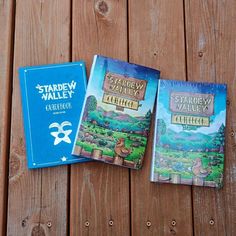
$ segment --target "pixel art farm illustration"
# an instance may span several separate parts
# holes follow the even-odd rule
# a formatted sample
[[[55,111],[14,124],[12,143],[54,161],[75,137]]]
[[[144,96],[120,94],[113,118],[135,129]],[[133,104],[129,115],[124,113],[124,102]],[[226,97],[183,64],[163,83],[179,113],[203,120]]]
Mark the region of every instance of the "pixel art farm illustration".
[[[205,186],[214,187],[222,187],[224,160],[225,133],[226,111],[226,86],[219,84],[196,83],[176,81],[163,80],[159,82],[159,87],[157,103],[155,135],[155,139],[153,149],[153,156],[151,176],[151,181],[155,182],[159,182]]]
[[[100,56],[95,56],[86,96],[86,101],[84,105],[83,114],[82,118],[80,122],[78,136],[74,147],[73,154],[79,155],[113,164],[120,165],[136,169],[141,168],[147,142],[149,131],[151,118],[157,87],[159,75],[159,71],[129,63]]]

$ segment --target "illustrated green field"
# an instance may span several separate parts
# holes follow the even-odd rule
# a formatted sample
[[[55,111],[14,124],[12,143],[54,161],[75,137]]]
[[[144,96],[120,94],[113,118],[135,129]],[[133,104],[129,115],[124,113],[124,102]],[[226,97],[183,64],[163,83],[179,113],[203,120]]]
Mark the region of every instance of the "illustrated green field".
[[[221,178],[223,167],[223,161],[224,155],[220,153],[216,152],[189,152],[164,148],[160,147],[156,147],[156,155],[160,158],[156,158],[156,162],[154,172],[159,174],[164,177],[169,177],[170,174],[181,174],[181,178],[190,179],[194,176],[191,170],[193,162],[196,158],[202,158],[203,168],[211,167],[212,172],[204,180],[211,181],[215,181]]]
[[[92,152],[93,149],[97,149],[102,150],[103,154],[108,156],[112,158],[115,156],[114,149],[116,143],[119,138],[125,138],[125,147],[132,150],[130,154],[124,159],[126,160],[136,162],[144,156],[145,146],[146,146],[147,138],[141,135],[133,133],[128,133],[117,131],[111,131],[111,130],[89,122],[82,121],[80,133],[80,138],[77,140],[76,145],[80,146],[87,152]]]

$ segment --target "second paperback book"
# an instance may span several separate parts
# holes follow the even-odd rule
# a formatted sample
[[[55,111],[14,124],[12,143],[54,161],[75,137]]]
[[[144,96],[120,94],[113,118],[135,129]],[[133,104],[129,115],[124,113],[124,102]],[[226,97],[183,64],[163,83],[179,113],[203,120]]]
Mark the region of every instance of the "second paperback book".
[[[95,56],[94,59],[83,109],[78,131],[77,138],[74,145],[73,154],[90,158],[108,163],[136,169],[140,169],[142,164],[145,153],[150,126],[152,112],[156,95],[157,85],[160,72],[156,70],[142,66],[121,61],[101,56]]]

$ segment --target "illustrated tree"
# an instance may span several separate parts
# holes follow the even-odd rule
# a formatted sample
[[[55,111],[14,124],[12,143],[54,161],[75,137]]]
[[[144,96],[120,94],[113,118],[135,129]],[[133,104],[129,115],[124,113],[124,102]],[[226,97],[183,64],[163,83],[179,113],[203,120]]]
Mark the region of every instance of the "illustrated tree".
[[[216,147],[218,148],[220,153],[223,153],[224,149],[225,142],[225,138],[224,134],[225,132],[225,127],[222,123],[217,133],[214,138],[213,142]]]
[[[157,142],[159,145],[160,139],[160,135],[164,135],[166,132],[166,124],[164,120],[162,119],[157,119],[156,126],[157,124]]]
[[[151,110],[150,110],[146,113],[145,118],[149,120],[150,120],[151,116]]]
[[[97,100],[95,96],[92,95],[87,98],[85,107],[84,112],[83,120],[87,120],[89,112],[96,110],[97,106]]]
[[[109,128],[110,122],[109,121],[105,121],[104,124],[105,127],[108,128]]]
[[[146,127],[146,126],[145,122],[141,121],[140,120],[137,124],[138,127],[142,129],[145,129]]]
[[[107,141],[103,140],[99,140],[98,142],[100,146],[106,146],[107,145]]]

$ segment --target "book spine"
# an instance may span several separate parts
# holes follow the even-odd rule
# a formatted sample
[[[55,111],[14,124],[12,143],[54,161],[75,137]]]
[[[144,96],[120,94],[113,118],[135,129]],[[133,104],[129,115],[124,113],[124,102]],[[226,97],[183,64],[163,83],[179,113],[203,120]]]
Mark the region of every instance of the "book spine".
[[[160,81],[161,83],[160,78],[158,82],[157,94],[156,105],[156,109],[155,113],[156,113],[154,117],[155,117],[154,120],[154,136],[153,140],[152,155],[151,168],[150,181],[153,182],[157,182],[157,181],[154,177],[155,161],[156,146],[156,142],[157,128],[157,118],[158,102],[159,98],[158,100],[160,85]]]
[[[73,146],[72,155],[74,155],[78,156],[78,154],[76,154],[76,150],[75,152],[77,139],[79,132],[80,126],[83,116],[86,103],[87,97],[87,93],[86,93],[84,101],[83,106],[81,113],[81,114],[78,126],[75,138]],[[94,68],[96,63],[97,57],[97,55],[95,55],[93,61],[90,74],[90,78],[92,78],[94,72]],[[87,89],[89,88],[89,84],[91,80],[89,78]]]
[[[26,77],[27,69],[25,68],[20,68],[19,71],[19,77],[21,94],[22,110],[23,116],[24,132],[26,143],[26,150],[27,164],[28,168],[35,168],[32,163],[33,153],[32,147],[31,144],[31,139],[30,120],[30,114],[28,104],[27,90],[26,81]]]
[[[78,62],[80,65],[83,64],[82,68],[83,76],[83,82],[85,90],[86,92],[87,84],[87,76],[85,67],[85,63],[84,61],[80,61]],[[72,155],[76,155],[74,153],[74,149],[75,147],[77,138],[80,125],[80,121],[82,117],[85,104],[85,102],[84,100],[83,107],[83,108],[81,112],[80,120],[78,121],[76,134],[75,139],[73,145]],[[69,161],[67,161],[69,162],[65,164],[81,163],[86,162],[92,161],[91,160],[82,156],[79,156],[81,157],[75,160]]]

